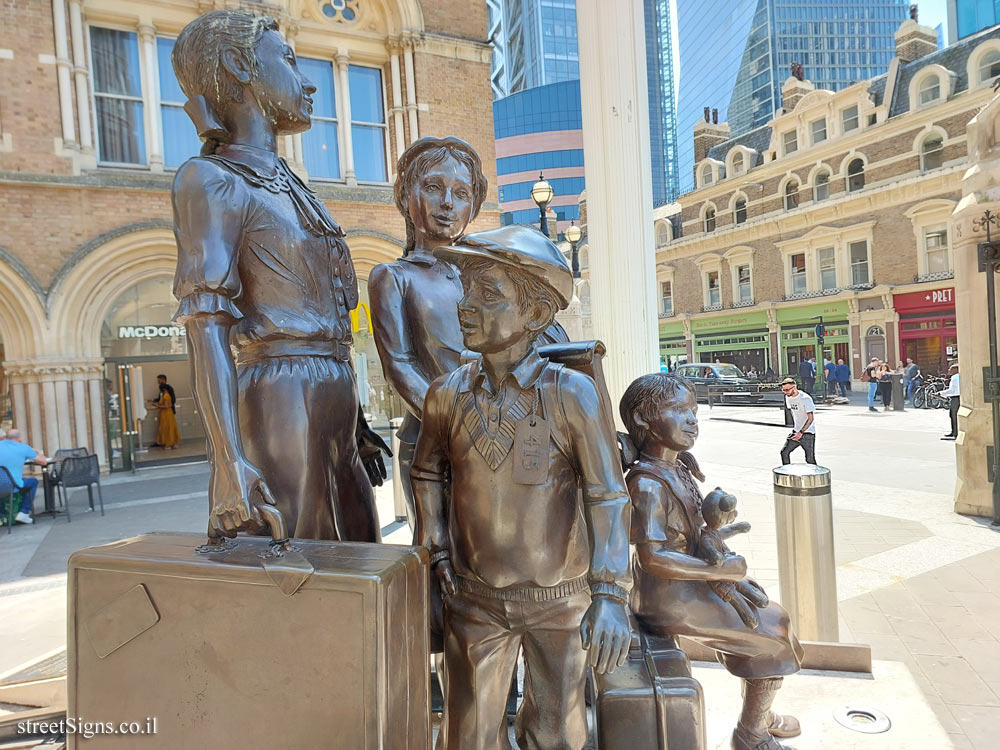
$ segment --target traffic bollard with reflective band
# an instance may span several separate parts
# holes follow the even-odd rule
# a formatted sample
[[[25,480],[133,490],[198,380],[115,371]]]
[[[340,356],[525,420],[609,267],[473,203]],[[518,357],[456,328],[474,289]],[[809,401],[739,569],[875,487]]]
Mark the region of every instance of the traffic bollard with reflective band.
[[[781,605],[788,611],[797,635],[802,640],[830,642],[838,642],[838,617],[832,510],[831,477],[829,469],[809,464],[792,464],[773,469],[773,488],[775,501]]]
[[[395,521],[400,522],[408,520],[407,516],[400,462],[400,441],[398,437],[398,431],[403,422],[403,418],[395,418],[390,420],[391,448],[393,452],[393,478],[392,476]]]

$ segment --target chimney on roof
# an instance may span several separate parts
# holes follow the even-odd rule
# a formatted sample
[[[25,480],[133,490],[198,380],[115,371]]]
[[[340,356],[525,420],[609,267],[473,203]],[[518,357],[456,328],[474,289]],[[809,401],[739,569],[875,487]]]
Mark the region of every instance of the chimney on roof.
[[[896,55],[901,63],[907,63],[924,57],[937,50],[937,34],[935,30],[927,26],[920,25],[917,20],[916,6],[911,4],[911,17],[902,23],[895,33]]]
[[[715,107],[712,110],[712,124],[718,124],[718,111]]]
[[[705,106],[707,107],[704,107],[704,122],[709,123],[710,121],[710,107]]]
[[[791,112],[799,101],[807,94],[814,90],[814,85],[809,81],[804,78],[804,73],[802,64],[794,61],[791,65],[791,74],[786,80],[782,86],[781,92],[782,96],[782,107],[784,113]]]
[[[714,109],[714,119],[712,110],[705,108],[705,120],[697,122],[693,130],[694,154],[694,160],[696,165],[707,157],[709,149],[730,139],[730,130],[727,123],[718,123],[718,112]]]

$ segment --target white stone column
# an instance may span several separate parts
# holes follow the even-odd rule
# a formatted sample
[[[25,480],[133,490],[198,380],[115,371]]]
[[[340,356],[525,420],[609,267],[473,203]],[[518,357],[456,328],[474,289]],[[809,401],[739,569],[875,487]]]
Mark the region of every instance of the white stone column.
[[[604,364],[611,400],[616,404],[633,378],[658,370],[658,326],[648,110],[643,0],[620,0],[612,13],[597,0],[584,0],[577,4],[578,39],[588,213],[592,315],[595,336],[606,343],[608,354]]]
[[[59,423],[55,384],[50,378],[42,381],[41,386],[44,415],[44,445],[43,452],[51,457],[60,446]]]
[[[89,373],[88,387],[89,395],[89,405],[91,425],[91,450],[98,456],[101,467],[107,466],[107,453],[105,437],[103,383],[102,373],[99,367],[93,372]]]
[[[86,386],[84,379],[85,374],[77,367],[72,380],[73,408],[74,432],[73,447],[88,447],[92,449],[91,442],[88,438]]]
[[[415,43],[412,38],[403,39],[404,65],[406,88],[406,108],[409,124],[409,143],[413,142],[419,138],[418,115],[418,108],[416,94],[414,59],[414,49]]]
[[[339,51],[335,58],[338,74],[338,89],[337,93],[340,104],[339,116],[340,128],[341,162],[344,176],[349,184],[356,184],[356,177],[354,168],[353,147],[351,124],[352,117],[351,112],[349,77],[349,56],[345,53]]]
[[[143,90],[145,107],[149,109],[146,114],[147,148],[147,157],[152,171],[162,171],[164,159],[160,112],[160,99],[156,77],[153,73],[156,69],[155,27],[149,24],[139,24],[138,30],[140,53],[143,58],[144,74]]]
[[[400,54],[401,48],[398,40],[392,39],[389,43],[391,83],[392,97],[392,105],[391,112],[393,119],[395,135],[396,153],[396,160],[400,157],[405,149],[405,141],[402,91],[400,65]]]
[[[72,431],[72,416],[69,397],[70,391],[69,381],[64,379],[67,375],[61,367],[55,375],[55,387],[57,415],[59,430],[59,448],[66,448],[76,447],[75,440]]]
[[[11,386],[12,392],[13,410],[12,421],[13,427],[21,429],[27,434],[29,422],[25,396],[25,387],[23,383],[19,382],[12,382]],[[27,438],[31,436],[26,435],[26,442],[30,442]]]
[[[61,118],[62,136],[64,146],[76,145],[76,140],[72,100],[73,96],[71,82],[71,62],[69,56],[66,28],[66,13],[65,0],[52,0],[58,88]]]
[[[80,133],[80,145],[85,151],[92,152],[94,147],[92,135],[89,102],[89,87],[88,83],[89,71],[86,57],[82,21],[81,0],[70,0],[70,23],[73,63],[73,73],[75,84],[78,124]]]
[[[36,379],[26,383],[27,400],[28,434],[30,440],[36,447],[40,447],[44,445],[43,438],[41,407],[40,386]]]

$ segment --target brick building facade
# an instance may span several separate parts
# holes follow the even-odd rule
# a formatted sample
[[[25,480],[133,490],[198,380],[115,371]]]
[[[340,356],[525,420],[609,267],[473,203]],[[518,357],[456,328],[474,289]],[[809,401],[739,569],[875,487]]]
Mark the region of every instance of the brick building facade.
[[[894,362],[911,355],[927,373],[941,372],[956,353],[951,214],[960,198],[960,183],[967,163],[966,125],[992,96],[991,84],[1000,73],[1000,27],[984,31],[938,51],[933,30],[906,20],[897,33],[897,55],[886,74],[837,92],[815,90],[810,82],[790,77],[782,89],[784,108],[769,124],[732,139],[725,123],[701,122],[694,128],[696,189],[655,213],[661,359],[666,363],[721,360],[775,375],[794,374],[803,358],[821,358],[815,329],[821,318],[826,329],[823,354],[850,364],[855,379],[872,356]]]
[[[0,201],[0,331],[3,367],[0,393],[30,442],[50,455],[58,448],[85,446],[120,469],[124,393],[119,393],[119,365],[131,365],[144,388],[136,397],[152,397],[157,372],[169,372],[177,390],[181,431],[197,442],[201,429],[188,386],[184,333],[169,325],[176,304],[169,293],[175,258],[170,191],[173,169],[200,147],[178,99],[169,54],[178,32],[201,12],[238,5],[276,18],[308,75],[319,87],[312,131],[279,138],[279,152],[310,184],[346,231],[363,290],[371,267],[401,254],[405,228],[391,198],[394,163],[405,146],[422,135],[458,135],[478,149],[491,186],[476,229],[498,225],[486,3],[463,0],[249,0],[40,0],[0,5]],[[370,338],[367,305],[363,302],[356,314],[356,364],[375,389],[359,389],[374,412],[385,406],[384,383]],[[141,432],[146,444],[155,419],[147,419]]]

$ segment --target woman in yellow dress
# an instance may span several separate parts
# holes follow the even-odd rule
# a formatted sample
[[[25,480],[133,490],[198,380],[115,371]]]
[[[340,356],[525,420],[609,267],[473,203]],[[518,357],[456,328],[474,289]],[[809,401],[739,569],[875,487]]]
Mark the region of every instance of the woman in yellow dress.
[[[151,403],[159,410],[157,437],[156,444],[167,449],[174,449],[180,444],[181,440],[175,414],[176,410],[174,390],[171,386],[167,384],[165,376],[161,375],[157,377],[160,393],[157,399]]]

